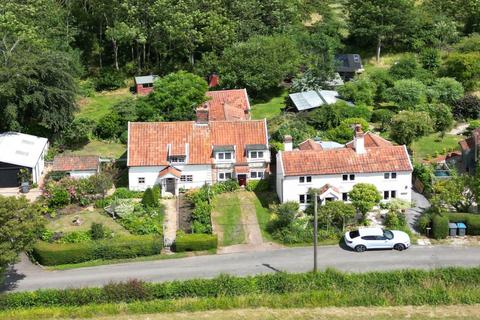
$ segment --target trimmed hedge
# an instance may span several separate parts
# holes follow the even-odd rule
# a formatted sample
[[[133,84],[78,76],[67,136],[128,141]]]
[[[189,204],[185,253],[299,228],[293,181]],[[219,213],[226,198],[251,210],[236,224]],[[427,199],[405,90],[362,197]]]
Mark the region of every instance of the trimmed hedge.
[[[263,295],[276,294],[289,294],[299,292],[321,295],[323,303],[317,306],[334,305],[358,306],[363,305],[381,305],[472,304],[480,303],[480,267],[467,269],[459,268],[434,269],[429,271],[417,270],[405,270],[385,272],[352,273],[344,273],[329,269],[323,272],[292,274],[282,272],[245,277],[237,277],[222,275],[212,279],[198,279],[157,283],[147,283],[136,280],[109,284],[101,288],[89,288],[57,290],[53,289],[11,293],[0,295],[0,310],[17,309],[36,307],[75,306],[110,303],[126,303],[134,301],[145,301],[190,298],[202,298],[235,297],[251,295],[260,302]],[[308,297],[304,301],[311,302]]]
[[[447,216],[439,215],[437,214],[433,216],[432,223],[432,235],[434,239],[444,239],[448,236],[449,232],[449,225],[448,227],[449,220]]]
[[[59,244],[40,241],[35,244],[32,250],[33,257],[41,264],[47,266],[77,263],[99,259],[111,259],[132,258],[140,256],[147,256],[159,254],[162,248],[162,239],[158,237],[147,235],[149,236],[132,236],[113,239],[80,243]]]
[[[462,213],[449,213],[448,215],[448,219],[453,223],[462,222],[466,224],[467,228],[466,233],[467,231],[467,235],[480,235],[480,214]]]
[[[245,189],[248,191],[264,192],[269,190],[270,188],[270,184],[269,180],[265,179],[260,179],[262,180],[250,180],[248,181]]]
[[[206,250],[213,249],[217,248],[218,242],[216,235],[202,234],[189,234],[185,235],[181,235],[177,236],[175,243],[175,251],[177,252]]]

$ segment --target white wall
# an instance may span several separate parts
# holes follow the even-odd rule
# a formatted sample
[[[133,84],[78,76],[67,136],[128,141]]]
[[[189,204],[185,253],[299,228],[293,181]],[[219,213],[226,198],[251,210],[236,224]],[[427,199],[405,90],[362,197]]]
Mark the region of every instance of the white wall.
[[[384,172],[378,173],[355,173],[355,181],[343,181],[342,174],[332,175],[312,176],[312,183],[299,183],[298,176],[288,177],[283,177],[283,183],[280,182],[283,175],[280,171],[281,166],[277,165],[277,190],[281,202],[294,201],[298,202],[300,194],[307,194],[310,188],[320,188],[327,184],[337,188],[341,193],[350,192],[355,184],[360,183],[370,183],[375,185],[381,194],[383,200],[383,191],[396,191],[396,198],[408,201],[411,201],[411,172],[397,172],[397,179],[384,179]],[[303,210],[307,205],[301,205]]]
[[[129,167],[129,189],[134,190],[142,191],[149,187],[153,187],[154,185],[159,183],[158,176],[159,172],[165,168],[165,166],[153,166],[149,167]],[[180,188],[188,189],[201,187],[206,183],[211,183],[212,175],[211,165],[177,165],[174,167],[180,170],[182,175],[193,175],[193,182],[184,182],[178,181]],[[139,184],[138,182],[139,177],[145,177],[145,184]]]
[[[83,171],[71,171],[69,172],[70,176],[71,177],[76,179],[87,178],[91,176],[96,174],[96,170],[87,170]]]
[[[284,173],[282,159],[281,155],[281,151],[277,153],[276,160],[276,189],[277,195],[281,203],[283,203],[284,196],[283,191]]]
[[[36,165],[32,169],[32,179],[33,183],[39,183],[41,177],[44,170],[44,159],[48,151],[49,144],[47,142],[45,146],[45,147],[41,154],[39,159],[38,160]]]

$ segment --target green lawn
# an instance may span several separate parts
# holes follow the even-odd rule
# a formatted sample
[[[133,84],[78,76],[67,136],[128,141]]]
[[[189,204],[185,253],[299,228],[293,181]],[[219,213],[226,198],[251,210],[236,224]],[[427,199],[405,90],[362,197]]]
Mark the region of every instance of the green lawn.
[[[414,142],[411,147],[414,153],[414,159],[418,161],[425,159],[428,155],[433,158],[437,151],[439,155],[446,154],[445,149],[447,152],[451,149],[457,150],[459,148],[458,141],[464,139],[464,137],[456,135],[446,135],[443,139],[439,137],[438,133],[436,133],[422,138]]]
[[[90,230],[91,225],[93,222],[98,223],[102,223],[105,227],[113,232],[118,235],[130,235],[130,233],[119,224],[115,222],[112,218],[98,210],[92,211],[84,210],[71,214],[63,215],[49,222],[46,226],[47,229],[57,232],[64,232],[64,233],[76,231],[86,231]],[[73,220],[77,217],[83,222],[80,226],[73,225]]]
[[[128,88],[123,88],[118,90],[104,93],[98,93],[93,97],[85,98],[79,101],[79,110],[76,116],[79,118],[84,118],[93,120],[98,121],[100,118],[109,113],[111,107],[116,104],[128,98],[133,96],[128,90]]]
[[[125,154],[126,150],[126,146],[123,144],[115,142],[106,141],[92,140],[88,144],[84,146],[80,149],[72,151],[66,151],[65,154],[82,155],[97,155],[101,157],[104,157],[117,159],[121,157]]]
[[[267,227],[270,220],[271,213],[269,209],[269,205],[278,202],[278,198],[274,192],[260,192],[255,194],[256,196],[254,203],[256,211],[257,219],[261,230],[262,236],[265,241],[274,241],[271,235],[267,230]]]
[[[236,193],[226,193],[216,196],[213,210],[217,212],[216,217],[216,224],[220,226],[223,231],[223,240],[221,244],[222,246],[226,246],[243,243],[245,240],[245,232],[242,223],[240,201]]]
[[[288,93],[287,91],[283,91],[280,95],[272,98],[268,102],[261,101],[263,102],[253,103],[251,111],[253,119],[270,119],[280,114],[281,113],[281,109],[285,107],[284,100]]]

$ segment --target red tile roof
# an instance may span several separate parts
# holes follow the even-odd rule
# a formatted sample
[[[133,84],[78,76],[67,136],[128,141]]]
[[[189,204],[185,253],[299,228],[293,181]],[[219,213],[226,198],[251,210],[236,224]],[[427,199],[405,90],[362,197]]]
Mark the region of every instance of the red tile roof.
[[[160,171],[158,177],[160,178],[168,174],[170,174],[178,178],[182,177],[181,176],[181,171],[173,167],[169,166]]]
[[[301,150],[321,150],[323,149],[321,145],[313,140],[311,139],[309,139],[299,144],[298,148]]]
[[[285,176],[293,176],[310,174],[315,175],[340,174],[349,173],[369,173],[391,171],[412,171],[412,168],[409,156],[404,146],[387,146],[381,147],[366,148],[366,153],[362,154],[357,154],[353,148],[343,148],[323,150],[297,150],[285,152],[281,152],[281,158]]]
[[[388,146],[392,146],[393,144],[389,141],[381,137],[370,132],[368,132],[364,134],[364,144],[366,148],[381,147]],[[346,144],[346,147],[351,148],[353,148],[353,141],[351,141]]]
[[[267,136],[267,128],[265,120],[252,120],[250,121],[213,121],[203,125],[197,124],[193,121],[171,122],[133,122],[129,124],[128,166],[153,166],[168,165],[167,158],[168,144],[175,150],[183,150],[184,146],[188,144],[187,164],[209,164],[213,163],[212,154],[213,145],[236,145],[236,163],[247,163],[245,147],[250,144],[261,144],[268,145]]]
[[[231,90],[210,91],[205,94],[211,99],[205,103],[209,110],[209,121],[219,121],[226,120],[230,121],[237,120],[246,120],[250,119],[249,112],[250,106],[247,93],[245,89],[237,89]]]
[[[67,156],[63,155],[61,156],[56,156],[54,159],[52,171],[81,171],[98,170],[100,163],[99,156]]]

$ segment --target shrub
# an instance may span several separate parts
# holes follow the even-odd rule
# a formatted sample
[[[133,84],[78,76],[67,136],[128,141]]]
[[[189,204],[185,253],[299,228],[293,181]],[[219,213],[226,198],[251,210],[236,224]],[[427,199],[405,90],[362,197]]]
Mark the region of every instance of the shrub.
[[[462,213],[449,213],[448,216],[449,221],[453,223],[462,222],[466,224],[467,229],[466,231],[468,235],[480,235],[480,215],[478,214]]]
[[[123,187],[121,187],[116,189],[112,196],[112,198],[125,199],[137,198],[141,198],[143,195],[143,193],[141,192],[136,191],[132,191],[127,188]]]
[[[392,119],[395,114],[393,111],[386,109],[379,109],[374,111],[373,112],[372,117],[372,121],[380,123],[382,131],[387,130],[386,129],[389,125]]]
[[[468,94],[470,95],[465,95],[462,99],[458,100],[453,107],[453,113],[455,118],[460,119],[476,119],[480,117],[480,98],[474,95]]]
[[[76,263],[98,259],[109,259],[132,258],[140,256],[146,256],[159,254],[162,247],[162,242],[161,238],[150,236],[130,236],[128,237],[117,238],[113,240],[92,241],[83,243],[70,243],[66,244],[48,243],[40,241],[33,246],[32,253],[34,257],[40,264],[48,266],[55,265]]]
[[[94,203],[95,208],[99,208],[102,209],[107,207],[111,205],[112,201],[112,199],[110,198],[106,198],[104,199],[99,199],[95,201],[95,205]]]
[[[69,204],[70,202],[70,195],[67,190],[67,189],[61,186],[58,186],[54,187],[51,193],[51,196],[48,201],[49,206],[55,208],[62,207]]]
[[[188,234],[186,235],[180,235],[176,237],[175,244],[175,252],[194,251],[206,250],[213,249],[217,248],[217,235],[197,234]]]
[[[268,180],[266,179],[262,179],[260,180],[250,180],[247,182],[246,189],[248,191],[264,192],[269,190],[270,188],[270,184]]]
[[[418,223],[418,228],[422,234],[426,234],[428,226],[429,227],[431,227],[432,217],[428,214],[423,214],[418,220],[417,225]]]
[[[99,240],[104,238],[106,232],[104,227],[103,224],[99,223],[92,223],[90,230],[90,234],[92,239],[95,240]]]
[[[433,216],[432,223],[432,234],[433,238],[438,239],[444,239],[448,236],[449,230],[449,225],[448,227],[449,220],[447,216],[437,214]]]
[[[125,85],[124,81],[124,77],[122,73],[112,69],[103,69],[101,73],[94,79],[95,87],[96,91],[109,90],[114,90],[122,87]]]
[[[151,188],[147,188],[144,193],[142,199],[142,204],[146,207],[157,207],[158,205],[158,199],[155,199],[155,196]]]
[[[87,231],[74,231],[66,234],[62,237],[59,240],[60,243],[82,243],[87,242],[92,240],[90,233]]]

